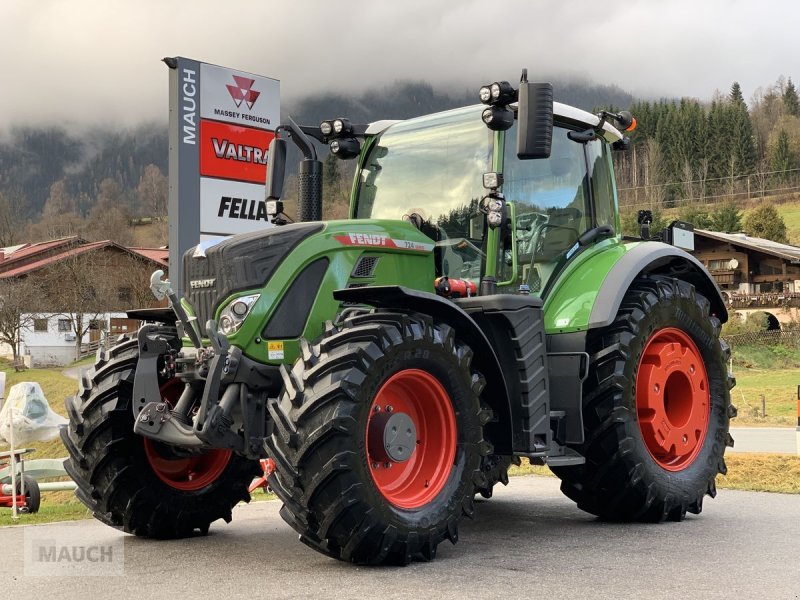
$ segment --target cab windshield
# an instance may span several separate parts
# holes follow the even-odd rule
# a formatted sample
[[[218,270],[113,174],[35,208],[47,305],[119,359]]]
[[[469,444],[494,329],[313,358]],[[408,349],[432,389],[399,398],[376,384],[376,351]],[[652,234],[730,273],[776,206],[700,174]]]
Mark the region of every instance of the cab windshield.
[[[477,279],[480,275],[481,262],[484,257],[483,247],[483,219],[478,219],[478,203],[485,192],[482,186],[482,174],[492,170],[492,135],[481,120],[479,107],[468,107],[406,121],[393,125],[377,138],[361,169],[355,213],[355,218],[394,219],[410,219],[420,224],[420,229],[436,243],[437,273],[454,277]]]

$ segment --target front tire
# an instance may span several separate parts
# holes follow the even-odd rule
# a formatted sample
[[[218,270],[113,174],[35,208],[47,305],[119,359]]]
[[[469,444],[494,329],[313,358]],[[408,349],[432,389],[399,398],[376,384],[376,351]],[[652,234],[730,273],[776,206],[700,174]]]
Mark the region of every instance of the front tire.
[[[481,457],[491,453],[491,445],[483,441],[482,429],[492,413],[481,408],[479,396],[485,382],[482,377],[471,370],[471,350],[456,340],[453,329],[422,315],[374,312],[348,318],[315,346],[305,345],[302,357],[284,377],[285,391],[268,406],[276,427],[266,446],[277,467],[268,483],[284,504],[281,514],[309,546],[331,557],[360,564],[401,564],[434,558],[438,544],[445,539],[456,543],[460,518],[472,515],[475,486],[486,483],[480,469]],[[406,459],[403,447],[397,446],[388,460],[380,446],[392,423],[384,420],[390,407],[404,430],[415,431],[410,443],[411,455]]]
[[[704,495],[716,496],[715,479],[718,473],[726,474],[724,455],[726,445],[732,445],[728,420],[736,414],[728,393],[734,382],[726,370],[730,349],[720,338],[720,321],[709,313],[710,303],[687,282],[665,277],[650,276],[637,279],[625,296],[615,321],[606,328],[588,332],[587,345],[591,363],[583,402],[585,442],[574,448],[587,458],[584,465],[551,469],[562,481],[561,490],[583,510],[608,520],[658,522],[665,520],[681,521],[687,512],[700,514]]]
[[[68,425],[61,430],[61,438],[69,453],[64,467],[77,485],[76,497],[93,512],[96,518],[110,526],[138,536],[167,539],[207,533],[211,523],[219,519],[230,522],[232,508],[240,501],[249,501],[248,485],[259,472],[258,461],[249,460],[226,451],[212,450],[198,456],[179,456],[169,447],[139,436],[133,432],[132,396],[134,375],[138,359],[138,342],[134,339],[123,341],[109,351],[101,351],[94,367],[83,377],[78,395],[67,399]],[[175,390],[175,380],[160,381],[162,394],[168,401]]]

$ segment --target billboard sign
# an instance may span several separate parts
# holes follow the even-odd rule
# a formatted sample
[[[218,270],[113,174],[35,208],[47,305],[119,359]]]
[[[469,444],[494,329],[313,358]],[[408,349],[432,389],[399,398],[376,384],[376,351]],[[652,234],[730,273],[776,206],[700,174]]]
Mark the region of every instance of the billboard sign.
[[[163,59],[170,68],[169,240],[170,248],[170,278],[176,291],[181,292],[181,258],[184,252],[198,243],[201,239],[255,231],[271,226],[266,215],[265,184],[269,145],[280,122],[280,99],[279,80],[179,57]]]

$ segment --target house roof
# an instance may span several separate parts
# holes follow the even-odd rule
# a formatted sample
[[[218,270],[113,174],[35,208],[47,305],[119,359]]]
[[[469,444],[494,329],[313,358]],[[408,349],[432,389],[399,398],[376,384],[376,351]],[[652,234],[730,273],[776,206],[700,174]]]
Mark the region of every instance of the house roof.
[[[0,261],[0,279],[7,279],[22,276],[58,262],[63,259],[100,249],[112,248],[144,259],[164,267],[168,266],[168,250],[159,248],[131,248],[119,245],[109,240],[94,242],[86,242],[78,237],[73,237],[35,244],[31,244],[12,252],[10,256]]]
[[[128,250],[132,252],[140,255],[155,262],[159,263],[168,268],[169,252],[169,248],[155,248],[133,247],[128,248]]]
[[[756,251],[768,254],[796,263],[800,262],[800,247],[784,244],[761,238],[749,236],[743,233],[724,233],[716,232],[700,229],[695,229],[694,233],[708,238],[738,246],[749,250]]]

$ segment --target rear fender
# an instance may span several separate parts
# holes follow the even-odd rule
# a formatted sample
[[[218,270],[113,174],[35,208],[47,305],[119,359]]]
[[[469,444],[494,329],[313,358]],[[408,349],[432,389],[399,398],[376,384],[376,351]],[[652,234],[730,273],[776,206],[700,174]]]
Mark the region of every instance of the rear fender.
[[[680,249],[661,242],[644,242],[622,243],[617,240],[607,240],[576,256],[562,273],[552,290],[545,299],[545,329],[548,334],[569,333],[604,327],[612,323],[616,316],[625,294],[634,280],[646,274],[666,275],[689,282],[710,301],[712,313],[723,323],[727,321],[728,315],[723,298],[714,280],[702,264],[695,257]]]

